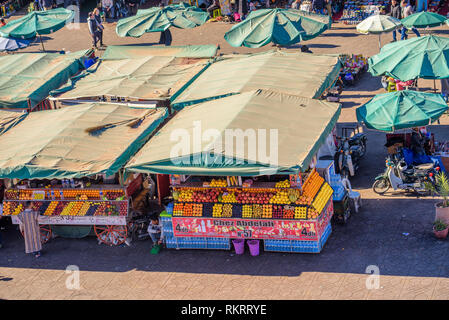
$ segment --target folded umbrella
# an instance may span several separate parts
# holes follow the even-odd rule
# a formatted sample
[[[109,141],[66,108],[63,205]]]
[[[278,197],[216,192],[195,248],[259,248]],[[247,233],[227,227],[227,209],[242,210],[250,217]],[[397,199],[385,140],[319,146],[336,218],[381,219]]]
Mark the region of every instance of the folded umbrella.
[[[235,25],[225,34],[224,38],[231,46],[236,47],[244,46],[252,48],[256,48],[264,46],[271,42],[281,45],[289,45],[314,38],[316,37],[331,27],[331,17],[293,9],[277,9],[262,9],[251,12],[245,20]]]
[[[155,7],[148,9],[138,10],[136,15],[119,20],[116,27],[116,33],[121,37],[129,36],[134,37],[141,37],[144,33],[157,32],[161,32],[166,30],[172,26],[184,29],[197,27],[205,23],[209,17],[207,13],[196,7],[190,6],[184,3],[173,5],[163,7]]]

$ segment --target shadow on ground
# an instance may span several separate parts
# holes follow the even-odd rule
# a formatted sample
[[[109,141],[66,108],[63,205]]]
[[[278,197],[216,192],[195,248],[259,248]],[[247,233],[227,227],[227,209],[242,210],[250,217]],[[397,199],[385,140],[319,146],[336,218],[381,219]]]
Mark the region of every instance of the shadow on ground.
[[[81,270],[92,271],[125,272],[134,269],[151,272],[169,272],[269,276],[297,276],[304,272],[322,272],[364,274],[367,267],[371,265],[379,266],[381,275],[433,277],[449,277],[448,263],[449,241],[436,240],[431,232],[435,199],[363,199],[363,209],[351,217],[347,225],[334,225],[332,233],[321,254],[262,253],[256,257],[249,256],[247,247],[245,254],[241,256],[234,255],[232,251],[194,250],[179,250],[167,249],[154,256],[150,254],[151,241],[134,241],[131,246],[111,247],[98,244],[95,238],[73,239],[56,238],[44,246],[44,255],[38,260],[23,253],[23,241],[16,230],[12,228],[5,233],[5,247],[0,258],[0,266],[12,268],[31,268],[64,270],[68,265],[77,265]]]

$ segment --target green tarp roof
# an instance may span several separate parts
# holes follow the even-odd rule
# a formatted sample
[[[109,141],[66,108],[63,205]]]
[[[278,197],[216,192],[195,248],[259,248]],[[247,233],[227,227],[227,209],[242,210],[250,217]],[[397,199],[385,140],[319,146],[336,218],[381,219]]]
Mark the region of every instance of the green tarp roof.
[[[144,143],[150,134],[154,131],[167,115],[167,109],[135,109],[115,104],[80,104],[80,105],[59,109],[29,113],[24,120],[2,135],[0,141],[0,177],[5,178],[30,179],[37,178],[71,178],[103,173],[110,175],[116,173]],[[90,133],[84,131],[89,128],[106,125],[111,123],[110,127]],[[133,127],[129,126],[142,117],[141,122]]]
[[[130,47],[124,50],[119,49],[110,51],[107,57],[78,76],[71,79],[67,85],[51,93],[54,100],[96,99],[103,96],[128,98],[135,101],[142,100],[165,100],[181,89],[187,84],[208,65],[209,58],[202,59],[185,57],[190,53],[195,54],[196,50],[182,49],[172,53],[182,55],[179,57],[167,55],[167,51],[137,49]],[[116,59],[118,56],[129,57],[131,58]],[[144,54],[148,51],[150,55]]]
[[[112,45],[108,46],[101,58],[103,60],[130,59],[137,58],[142,58],[150,56],[167,56],[191,58],[210,58],[216,55],[218,49],[216,45],[199,45],[177,46],[148,46],[136,45],[132,46],[124,45]]]
[[[79,72],[83,65],[82,57],[87,54],[88,50],[68,54],[50,53],[28,53],[0,56],[0,108],[13,109],[21,108],[26,109],[28,105],[27,99],[30,99],[31,106],[35,106],[47,97],[50,91],[57,88],[66,82],[72,76]]]
[[[13,127],[22,121],[27,115],[27,113],[21,112],[8,111],[0,110],[0,135],[6,132]]]
[[[126,170],[133,172],[172,173],[202,175],[259,175],[281,173],[292,173],[307,169],[312,158],[329,134],[337,122],[340,112],[340,104],[264,90],[255,90],[186,107],[180,111],[159,130],[125,166]],[[241,130],[250,136],[254,132],[256,140],[245,139],[243,144],[239,144],[237,139],[226,138],[227,134],[232,136],[232,130]],[[199,144],[195,143],[195,136],[199,138]],[[264,155],[274,158],[267,159]]]
[[[216,97],[259,89],[263,89],[312,98],[318,98],[333,84],[338,77],[341,67],[338,57],[334,56],[318,55],[303,53],[287,53],[279,51],[268,51],[263,53],[248,55],[236,56],[213,63],[177,97],[173,100],[174,107],[179,109],[186,105],[212,99]]]

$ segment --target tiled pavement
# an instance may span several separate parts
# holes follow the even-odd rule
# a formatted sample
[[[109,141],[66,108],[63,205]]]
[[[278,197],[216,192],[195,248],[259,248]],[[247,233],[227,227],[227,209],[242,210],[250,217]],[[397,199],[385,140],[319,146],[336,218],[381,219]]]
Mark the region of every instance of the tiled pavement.
[[[449,299],[449,279],[440,277],[431,278],[421,277],[393,276],[380,276],[380,289],[367,289],[365,284],[367,275],[317,272],[306,272],[294,277],[245,276],[237,275],[205,275],[201,274],[146,272],[135,270],[117,273],[113,272],[82,271],[80,275],[81,281],[80,289],[68,290],[65,285],[67,274],[62,270],[49,270],[1,268],[2,275],[14,279],[10,281],[0,281],[0,295],[2,299],[61,299],[66,300],[75,299],[161,299],[165,300],[176,299],[292,299],[442,299]]]

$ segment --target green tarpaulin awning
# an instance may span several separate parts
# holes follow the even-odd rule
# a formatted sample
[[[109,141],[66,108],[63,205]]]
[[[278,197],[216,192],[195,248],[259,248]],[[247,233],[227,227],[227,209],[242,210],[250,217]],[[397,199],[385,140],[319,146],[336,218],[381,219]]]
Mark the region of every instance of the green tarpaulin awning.
[[[373,56],[368,60],[369,66],[369,72],[374,76],[380,76],[386,74],[402,81],[406,81],[418,78],[433,79],[440,79],[449,78],[449,38],[445,37],[440,37],[432,35],[416,37],[410,39],[396,42],[385,45],[381,50],[379,54]]]
[[[200,75],[182,92],[171,100],[175,108],[180,109],[188,104],[197,103],[223,96],[259,89],[263,89],[312,98],[317,98],[333,85],[339,75],[341,64],[338,57],[303,53],[288,53],[277,51],[269,51],[261,53],[248,55],[236,55],[231,58],[221,60],[212,64]]]
[[[22,121],[26,117],[28,113],[21,112],[17,112],[0,110],[0,135],[3,134],[15,126]]]
[[[356,109],[356,113],[358,121],[363,122],[368,128],[383,131],[392,132],[399,129],[403,129],[429,125],[438,119],[442,114],[448,110],[448,106],[441,95],[437,94],[414,91],[404,90],[389,93],[379,94],[362,106]]]
[[[263,90],[255,90],[186,107],[169,120],[142,148],[125,166],[126,171],[131,172],[174,173],[200,175],[260,175],[282,173],[294,173],[308,168],[311,160],[332,130],[338,119],[340,112],[340,104]]]
[[[208,65],[208,59],[203,59],[179,58],[172,56],[162,56],[148,56],[140,58],[122,59],[114,59],[100,60],[99,64],[92,67],[87,70],[80,75],[71,79],[67,85],[55,91],[51,92],[53,100],[96,99],[104,96],[113,97],[121,97],[137,101],[146,101],[165,100],[171,97],[175,93],[180,90]]]
[[[0,108],[9,109],[27,109],[29,98],[32,108],[46,98],[51,90],[55,89],[67,82],[68,79],[76,74],[84,67],[82,57],[86,55],[89,50],[69,54],[49,53],[27,53],[8,55],[0,57]]]
[[[108,46],[101,58],[103,60],[112,60],[127,59],[144,58],[150,56],[169,56],[181,58],[211,58],[215,56],[218,49],[216,45],[199,45],[177,46],[147,46],[135,45],[131,46],[127,45],[112,45]]]
[[[10,21],[4,26],[0,28],[0,35],[4,37],[9,37],[23,39],[28,39],[36,37],[36,35],[43,35],[55,32],[65,26],[67,22],[74,18],[74,11],[69,10],[62,8],[58,8],[46,11],[33,11],[22,17],[15,20]]]
[[[149,136],[167,116],[167,109],[135,109],[120,105],[102,104],[78,104],[80,105],[59,109],[29,113],[24,120],[2,135],[0,141],[0,178],[30,179],[55,178],[77,178],[100,173],[111,175],[116,173],[144,143]],[[110,127],[88,133],[86,129],[107,125],[111,123]],[[129,126],[140,118],[141,122],[133,127]]]
[[[331,27],[331,21],[330,17],[293,9],[284,9],[276,8],[274,9],[260,9],[249,13],[245,20],[235,25],[225,34],[224,38],[231,46],[236,47],[244,46],[252,48],[259,48],[272,42],[281,45],[291,45],[302,41],[309,40],[316,37]]]

